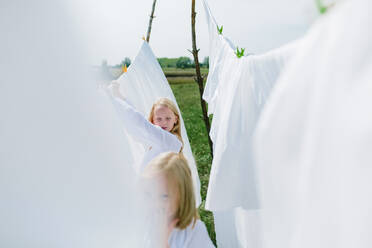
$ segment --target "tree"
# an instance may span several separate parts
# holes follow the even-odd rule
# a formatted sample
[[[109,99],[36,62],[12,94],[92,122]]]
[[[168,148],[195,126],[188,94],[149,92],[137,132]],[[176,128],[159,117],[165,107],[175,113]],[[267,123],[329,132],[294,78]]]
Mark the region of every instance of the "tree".
[[[164,58],[157,58],[158,62],[162,68],[167,67],[167,63],[166,63]]]
[[[186,68],[191,68],[192,64],[192,62],[190,58],[188,57],[179,57],[176,63],[176,67],[179,68],[185,69]]]
[[[196,44],[195,20],[196,15],[195,8],[195,0],[192,0],[191,14],[192,42],[192,52],[194,59],[196,74],[195,82],[198,84],[200,97],[200,102],[202,109],[203,117],[205,124],[210,148],[210,152],[212,159],[213,157],[213,145],[209,135],[210,131],[210,123],[207,112],[206,102],[202,98],[204,90],[204,80],[201,74],[199,61],[198,56],[199,49],[197,49]]]
[[[125,64],[128,68],[130,66],[131,62],[130,58],[126,57],[125,57],[123,61],[121,62],[120,66],[123,65],[124,66]]]
[[[147,33],[147,35],[146,39],[147,43],[149,43],[150,37],[152,26],[152,22],[154,17],[155,18],[154,14],[156,2],[156,0],[153,1],[152,9],[149,22]]]
[[[162,58],[158,58],[158,61],[162,68],[169,68],[171,67],[176,68],[176,65],[178,58],[168,58],[164,57]]]

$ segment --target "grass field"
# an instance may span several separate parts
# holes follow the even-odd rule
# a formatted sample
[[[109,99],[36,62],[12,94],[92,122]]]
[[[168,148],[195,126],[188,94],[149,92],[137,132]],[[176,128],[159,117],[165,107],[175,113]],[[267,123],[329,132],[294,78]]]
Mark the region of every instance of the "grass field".
[[[183,77],[182,81],[179,81],[175,78],[168,78],[168,79],[181,111],[187,131],[193,153],[197,164],[201,185],[201,193],[203,202],[199,210],[200,216],[202,220],[206,225],[210,236],[214,243],[216,239],[214,228],[213,216],[211,212],[205,210],[204,207],[207,190],[212,159],[210,155],[210,150],[208,143],[207,132],[203,120],[200,103],[200,98],[197,84],[194,82],[193,77],[188,77],[190,78]]]
[[[194,68],[184,69],[170,68],[166,68],[162,70],[164,71],[164,73],[168,79],[174,77],[193,77],[196,75],[195,70]],[[201,74],[205,76],[208,74],[208,69],[206,68],[201,68]]]

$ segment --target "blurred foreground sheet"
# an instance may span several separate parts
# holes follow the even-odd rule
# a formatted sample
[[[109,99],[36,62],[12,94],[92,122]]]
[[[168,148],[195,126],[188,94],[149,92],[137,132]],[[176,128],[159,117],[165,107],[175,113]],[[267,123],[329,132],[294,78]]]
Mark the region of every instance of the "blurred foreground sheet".
[[[0,128],[0,247],[15,248],[33,248],[68,247],[72,248],[131,247],[150,247],[143,242],[145,230],[148,226],[145,211],[138,197],[140,193],[136,183],[136,172],[128,165],[134,161],[128,139],[122,135],[122,127],[110,102],[98,88],[94,78],[91,66],[85,63],[84,40],[78,35],[77,24],[71,16],[69,1],[37,1],[6,1],[0,3],[0,28],[2,35],[0,42],[0,111],[1,115]]]
[[[321,248],[336,247],[340,248],[353,247],[363,248],[372,247],[372,179],[372,111],[372,30],[372,6],[370,0],[356,0],[337,3],[307,34],[296,56],[283,74],[263,112],[255,136],[257,164],[263,215],[263,241],[265,248]]]

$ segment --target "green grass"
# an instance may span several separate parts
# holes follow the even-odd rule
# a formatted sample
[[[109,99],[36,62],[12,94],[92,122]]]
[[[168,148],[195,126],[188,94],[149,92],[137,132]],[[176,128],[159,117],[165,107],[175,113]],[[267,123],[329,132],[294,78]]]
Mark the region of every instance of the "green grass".
[[[166,75],[167,79],[170,84],[195,83],[194,77],[195,78],[196,77],[196,73],[194,68],[185,69],[169,68],[163,68],[164,74]],[[201,68],[201,71],[202,77],[207,78],[208,73],[208,69],[206,68]]]
[[[214,226],[213,214],[204,208],[209,178],[212,159],[210,155],[210,149],[208,143],[208,136],[204,123],[200,103],[200,98],[197,84],[194,82],[192,77],[187,80],[171,83],[171,87],[175,96],[183,117],[193,154],[197,164],[201,185],[201,192],[203,203],[199,209],[199,213],[202,221],[206,224],[207,230],[212,240],[216,245],[216,238]]]
[[[169,77],[167,78],[168,82],[172,85],[173,84],[190,84],[188,83],[196,84],[195,79],[194,81],[194,77]]]
[[[195,70],[195,68],[182,69],[174,68],[163,68],[164,73],[168,78],[171,77],[192,77],[196,75]],[[207,75],[208,73],[208,68],[201,68],[201,74],[203,75]]]
[[[195,72],[193,71],[189,71],[184,70],[180,71],[166,71],[165,74],[167,78],[174,77],[191,77],[195,76]]]
[[[183,69],[172,67],[165,67],[167,68],[163,68],[164,73],[171,72],[193,72],[195,75],[195,68],[191,68]],[[208,73],[208,68],[202,67],[201,70],[202,75],[204,73]]]

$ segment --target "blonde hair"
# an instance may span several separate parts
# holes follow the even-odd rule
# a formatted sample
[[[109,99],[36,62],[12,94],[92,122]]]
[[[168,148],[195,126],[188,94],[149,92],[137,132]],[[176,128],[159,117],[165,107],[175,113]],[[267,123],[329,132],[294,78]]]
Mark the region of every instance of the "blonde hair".
[[[148,120],[152,123],[154,124],[154,112],[156,107],[159,106],[163,106],[169,108],[174,114],[177,118],[177,121],[174,126],[170,132],[178,137],[182,144],[182,147],[181,152],[182,150],[184,145],[181,133],[181,126],[180,115],[178,110],[176,106],[170,99],[166,98],[159,98],[153,105],[150,112]]]
[[[191,224],[195,225],[196,220],[199,218],[198,211],[196,207],[196,203],[192,178],[190,169],[187,161],[182,154],[179,154],[171,152],[161,154],[151,161],[146,168],[143,174],[144,177],[153,177],[160,174],[160,173],[164,173],[167,181],[171,181],[173,182],[178,195],[177,209],[175,214],[175,218],[179,220],[176,227],[180,229],[184,229]]]

